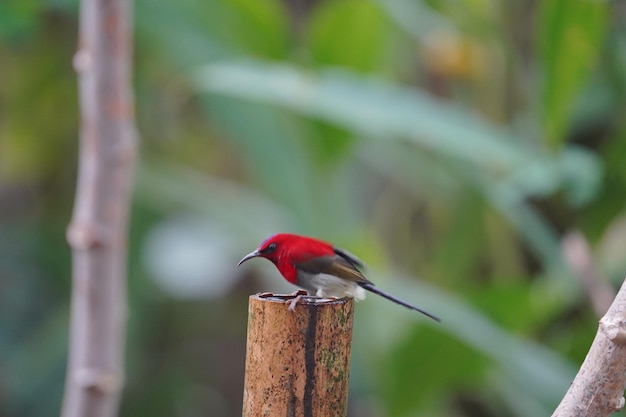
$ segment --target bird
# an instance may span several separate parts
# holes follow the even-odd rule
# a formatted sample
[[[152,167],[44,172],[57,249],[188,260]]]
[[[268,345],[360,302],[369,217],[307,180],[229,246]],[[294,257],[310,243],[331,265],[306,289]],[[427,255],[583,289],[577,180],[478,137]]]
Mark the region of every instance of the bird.
[[[251,259],[259,257],[264,258],[273,263],[281,274],[288,282],[305,290],[309,296],[341,298],[346,297],[351,297],[358,301],[364,299],[367,291],[374,293],[402,306],[420,313],[438,322],[442,321],[439,317],[394,296],[378,288],[369,280],[365,277],[361,271],[364,267],[363,262],[346,250],[337,247],[327,242],[310,237],[287,233],[279,233],[270,236],[263,240],[255,250],[246,255],[239,261],[238,266]],[[290,303],[289,309],[293,310],[297,302],[301,299],[300,295]]]

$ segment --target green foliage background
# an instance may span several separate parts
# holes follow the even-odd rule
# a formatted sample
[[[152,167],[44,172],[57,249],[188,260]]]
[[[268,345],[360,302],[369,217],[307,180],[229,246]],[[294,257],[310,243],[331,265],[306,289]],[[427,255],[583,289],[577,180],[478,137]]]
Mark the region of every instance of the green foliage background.
[[[349,416],[548,416],[566,390],[595,333],[598,322],[580,282],[564,262],[560,246],[565,233],[578,229],[588,238],[601,276],[617,289],[626,274],[624,191],[626,187],[626,7],[621,1],[553,0],[508,2],[428,0],[262,0],[140,0],[135,3],[135,87],[138,124],[142,139],[130,238],[127,382],[121,416],[240,416],[244,367],[247,294],[259,291],[290,291],[271,266],[260,261],[235,270],[237,260],[271,232],[286,231],[313,235],[350,249],[369,265],[368,276],[380,286],[443,317],[439,326],[373,296],[356,307]],[[0,416],[50,416],[59,411],[65,374],[71,257],[64,236],[74,200],[78,119],[76,80],[71,64],[77,41],[77,2],[68,0],[4,0],[0,8]]]

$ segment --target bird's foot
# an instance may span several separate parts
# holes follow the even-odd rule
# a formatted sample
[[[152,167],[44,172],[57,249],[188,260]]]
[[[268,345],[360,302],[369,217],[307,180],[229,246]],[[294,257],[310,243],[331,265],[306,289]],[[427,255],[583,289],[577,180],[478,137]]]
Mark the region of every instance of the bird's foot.
[[[298,294],[295,298],[288,300],[285,302],[288,307],[288,310],[292,312],[295,312],[296,304],[305,296],[301,294],[299,296]]]
[[[294,312],[296,307],[296,304],[304,297],[308,295],[308,292],[300,289],[289,295],[293,297],[295,297],[291,299],[286,301],[287,306],[289,311]]]
[[[270,292],[259,293],[255,295],[260,298],[277,298],[285,300],[285,304],[287,304],[289,311],[295,311],[296,304],[301,301],[304,297],[308,297],[308,291],[300,289],[290,294],[285,295],[281,294],[277,294]]]

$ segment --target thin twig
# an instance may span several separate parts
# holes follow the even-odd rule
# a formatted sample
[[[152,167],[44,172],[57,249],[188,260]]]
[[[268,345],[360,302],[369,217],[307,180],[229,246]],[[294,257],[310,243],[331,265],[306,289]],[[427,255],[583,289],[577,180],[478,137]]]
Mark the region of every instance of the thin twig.
[[[612,304],[600,322],[598,331],[590,349],[577,375],[560,404],[551,417],[605,417],[625,406],[623,394],[626,387],[626,281],[625,281]]]
[[[126,315],[126,265],[128,216],[136,149],[132,94],[130,86],[131,56],[131,2],[124,0],[83,0],[81,4],[80,23],[80,44],[73,63],[79,76],[81,123],[78,180],[74,211],[67,235],[73,253],[73,278],[68,368],[62,413],[62,417],[112,417],[117,414],[124,377],[123,367]]]

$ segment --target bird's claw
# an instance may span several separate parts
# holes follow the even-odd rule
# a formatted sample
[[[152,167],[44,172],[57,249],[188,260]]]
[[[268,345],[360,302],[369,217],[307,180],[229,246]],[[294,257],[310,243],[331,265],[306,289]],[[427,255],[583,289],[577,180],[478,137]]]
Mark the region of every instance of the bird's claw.
[[[308,292],[305,290],[299,289],[295,291],[294,291],[290,296],[295,298],[290,299],[285,302],[288,306],[288,310],[292,312],[295,312],[296,304],[300,301],[301,301],[303,297],[308,295]]]
[[[307,293],[308,292],[299,290],[294,293],[295,297],[285,302],[288,306],[288,310],[292,312],[295,312],[296,305],[303,297],[307,295]]]
[[[306,296],[308,296],[308,291],[300,289],[290,294],[286,295],[277,294],[270,292],[259,293],[256,295],[260,298],[272,298],[272,297],[284,299],[289,311],[295,311],[296,305],[299,302]]]

